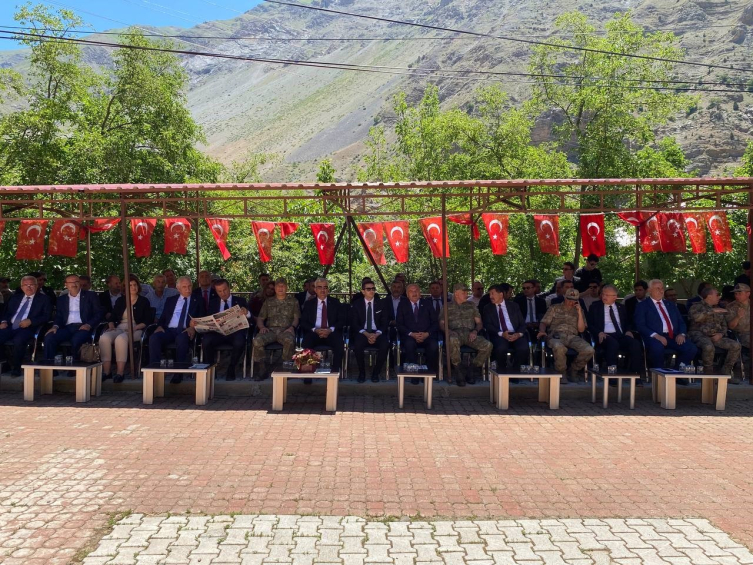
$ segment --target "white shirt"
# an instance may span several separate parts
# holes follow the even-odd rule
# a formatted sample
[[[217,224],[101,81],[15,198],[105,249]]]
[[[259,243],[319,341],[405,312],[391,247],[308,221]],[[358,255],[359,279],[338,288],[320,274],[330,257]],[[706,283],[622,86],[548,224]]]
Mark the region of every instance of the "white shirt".
[[[111,293],[109,293],[109,295],[111,303],[111,307],[114,308],[115,303],[117,300],[119,298],[123,295],[121,294],[114,295]]]
[[[611,308],[614,306],[614,310],[615,316],[619,325],[622,326],[623,324],[622,320],[620,319],[619,312],[614,304],[609,306],[604,305],[604,333],[616,333],[620,331],[619,329],[615,327],[612,321],[610,313]]]
[[[324,301],[317,299],[317,312],[314,330],[318,329],[322,329],[321,323],[322,321],[322,308]],[[327,318],[327,322],[331,322],[331,317],[333,313],[331,312],[328,306]],[[334,332],[334,327],[330,325],[329,329]]]
[[[431,302],[431,307],[435,309],[436,310],[438,305],[438,311],[442,311],[441,310],[443,306],[441,297],[437,298],[432,297],[430,298]],[[450,302],[449,300],[448,303]]]
[[[69,311],[68,318],[66,324],[82,324],[80,309],[80,302],[81,294],[80,292],[74,297],[69,294],[68,298],[69,304]]]
[[[27,318],[31,310],[33,299],[35,295],[29,296],[24,295],[24,297],[20,303],[18,308],[16,312],[11,320],[11,325],[17,321],[19,322]],[[24,315],[24,318],[17,320],[16,319],[23,309],[24,305],[28,299],[28,306]]]
[[[235,306],[232,293],[231,293],[227,300],[228,306],[227,310]],[[226,310],[225,305],[225,300],[220,299],[220,307],[219,312],[223,312]],[[251,315],[250,311],[247,311],[246,317],[250,319]]]
[[[513,325],[510,320],[506,306],[505,301],[504,301],[498,305],[495,305],[495,308],[498,319],[499,317],[499,310],[501,305],[503,316],[508,329],[508,332],[512,334],[515,333]],[[503,331],[498,331],[498,335],[501,336],[503,335]]]
[[[377,329],[376,324],[376,311],[375,307],[374,300],[369,301],[364,299],[364,312],[367,312],[368,306],[370,303],[372,308],[372,324],[373,324],[371,333],[381,334],[382,332]],[[363,328],[358,333],[363,333],[366,331],[368,322],[365,316],[365,322]]]
[[[478,307],[479,303],[481,298],[480,297],[470,296],[467,301],[470,302],[471,302]]]
[[[185,322],[188,327],[188,315],[189,303],[190,297],[184,297],[180,296],[177,301],[174,312],[170,321],[168,325],[169,328],[177,328],[180,322],[181,313],[183,308],[184,302],[186,305],[186,318]]]
[[[669,319],[669,313],[665,305],[660,301],[656,301],[652,299],[652,303],[653,303],[662,322],[662,333],[669,333],[667,323],[665,319],[665,314],[667,319]],[[654,332],[651,336],[656,335]],[[661,308],[660,310],[659,304],[661,304]]]
[[[402,298],[402,296],[396,298],[392,296],[393,313],[396,319],[398,307]]]

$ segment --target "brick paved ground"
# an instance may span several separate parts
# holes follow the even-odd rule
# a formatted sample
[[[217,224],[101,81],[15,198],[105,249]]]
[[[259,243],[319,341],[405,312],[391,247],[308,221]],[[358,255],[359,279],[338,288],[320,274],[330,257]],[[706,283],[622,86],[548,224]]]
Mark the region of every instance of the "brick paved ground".
[[[752,401],[730,401],[726,413],[716,413],[710,406],[683,403],[672,414],[644,401],[634,413],[614,404],[608,411],[582,400],[563,400],[562,410],[552,412],[533,400],[515,401],[509,413],[500,413],[483,399],[435,398],[435,410],[426,412],[416,397],[406,398],[406,410],[398,411],[394,397],[342,397],[337,415],[323,414],[323,398],[293,397],[283,413],[269,413],[269,398],[224,398],[198,409],[188,396],[160,399],[153,407],[143,407],[139,394],[108,394],[85,405],[74,405],[72,394],[59,393],[27,404],[18,392],[0,393],[0,561],[29,565],[66,563],[91,540],[103,535],[111,513],[129,510],[137,513],[294,514],[471,518],[705,518],[748,547],[753,547]]]

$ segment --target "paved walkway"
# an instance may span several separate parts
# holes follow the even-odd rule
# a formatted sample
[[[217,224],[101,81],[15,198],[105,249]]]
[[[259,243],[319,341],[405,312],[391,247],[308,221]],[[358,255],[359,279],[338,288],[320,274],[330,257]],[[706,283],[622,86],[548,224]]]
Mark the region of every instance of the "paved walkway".
[[[108,394],[85,405],[75,405],[72,394],[58,393],[29,404],[17,392],[0,394],[0,561],[13,565],[61,565],[94,549],[116,513],[127,511],[152,516],[172,514],[277,514],[379,517],[412,517],[414,521],[445,519],[491,519],[682,518],[707,519],[738,542],[753,548],[753,401],[731,401],[723,414],[697,401],[683,401],[672,414],[644,401],[633,412],[614,404],[607,410],[579,399],[563,402],[560,411],[550,411],[532,399],[515,402],[509,413],[500,413],[485,400],[436,398],[434,411],[426,411],[417,397],[408,397],[405,410],[398,411],[395,398],[344,397],[335,416],[323,412],[323,398],[293,397],[283,413],[270,413],[268,398],[224,398],[197,409],[189,396],[160,399],[151,407],[142,406],[139,394]]]

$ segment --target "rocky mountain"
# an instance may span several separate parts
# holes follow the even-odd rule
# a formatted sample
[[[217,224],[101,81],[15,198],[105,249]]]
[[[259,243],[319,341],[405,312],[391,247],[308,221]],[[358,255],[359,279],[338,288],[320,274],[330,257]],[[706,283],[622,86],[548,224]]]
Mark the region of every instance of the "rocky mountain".
[[[274,153],[280,158],[263,175],[270,180],[311,180],[321,158],[331,158],[343,180],[352,178],[364,148],[363,142],[372,124],[390,121],[393,94],[403,89],[415,101],[430,81],[439,85],[442,102],[449,107],[465,102],[482,80],[443,76],[408,76],[399,72],[358,72],[190,56],[184,62],[190,74],[189,105],[196,119],[204,126],[208,141],[205,151],[225,162],[242,159],[248,151]],[[182,32],[189,36],[222,36],[266,38],[299,38],[295,41],[192,39],[182,47],[254,58],[322,61],[361,65],[432,69],[457,69],[525,71],[530,57],[530,46],[498,39],[471,37],[266,3],[234,19],[206,23]],[[578,8],[594,22],[605,22],[616,12],[632,10],[636,21],[649,30],[673,30],[680,38],[689,60],[753,68],[753,0],[480,0],[315,0],[301,3],[412,22],[508,36],[544,40],[550,36],[557,15]],[[704,93],[696,112],[679,116],[667,126],[665,133],[676,136],[701,174],[721,174],[735,167],[750,138],[753,122],[753,93]],[[681,67],[681,76],[707,80],[753,80],[753,70],[737,75],[693,67]],[[502,83],[515,102],[528,98],[530,85],[525,78],[511,78]],[[546,137],[549,124],[541,123],[536,131],[538,141]],[[88,56],[99,64],[106,54],[92,50]],[[358,39],[347,41],[318,41],[319,37]],[[14,53],[12,65],[22,64],[20,54]],[[10,65],[7,56],[0,60]]]

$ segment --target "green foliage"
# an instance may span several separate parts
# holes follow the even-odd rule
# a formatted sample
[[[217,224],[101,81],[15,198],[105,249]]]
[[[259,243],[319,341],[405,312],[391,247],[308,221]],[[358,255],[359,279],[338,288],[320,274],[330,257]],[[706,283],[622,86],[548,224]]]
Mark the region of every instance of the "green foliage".
[[[318,183],[332,183],[336,182],[335,169],[329,159],[324,159],[320,164],[316,179]]]

